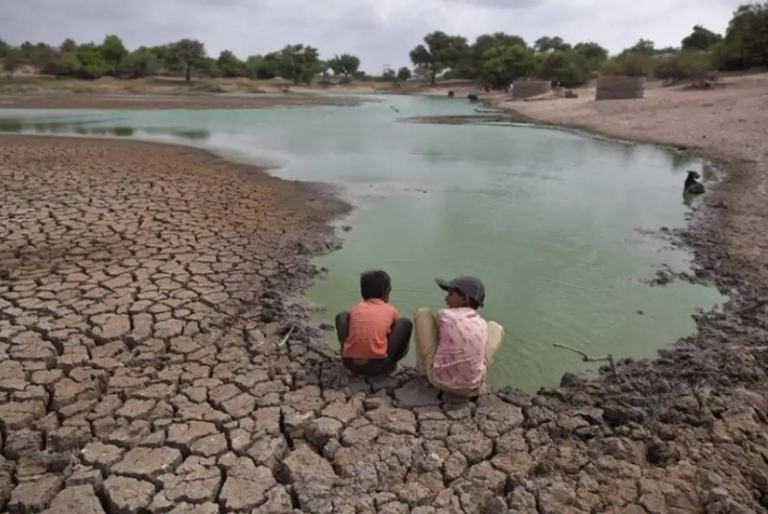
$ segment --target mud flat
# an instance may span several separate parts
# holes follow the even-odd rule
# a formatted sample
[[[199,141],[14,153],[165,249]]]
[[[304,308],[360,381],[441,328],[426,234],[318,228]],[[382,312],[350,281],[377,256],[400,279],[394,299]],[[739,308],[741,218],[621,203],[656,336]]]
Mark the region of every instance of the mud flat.
[[[700,332],[665,351],[656,362],[623,362],[597,382],[564,376],[563,387],[531,397],[511,390],[470,401],[440,395],[408,370],[388,379],[368,381],[348,376],[295,296],[314,276],[307,257],[337,245],[325,223],[347,208],[313,186],[280,181],[253,169],[226,163],[198,150],[134,142],[2,136],[0,148],[0,512],[152,514],[276,513],[361,513],[418,514],[709,513],[765,512],[768,504],[768,412],[765,341],[768,318],[759,307],[764,286],[729,275],[729,256],[716,239],[699,239],[714,248],[701,270],[734,289],[737,300],[722,313],[699,316]],[[727,191],[732,177],[715,194]]]
[[[360,100],[352,96],[312,94],[308,93],[290,94],[251,95],[241,94],[124,94],[107,94],[103,93],[83,94],[42,92],[40,93],[0,93],[0,108],[9,109],[106,109],[129,110],[157,110],[180,109],[191,110],[214,109],[258,109],[276,107],[305,106],[359,106]]]

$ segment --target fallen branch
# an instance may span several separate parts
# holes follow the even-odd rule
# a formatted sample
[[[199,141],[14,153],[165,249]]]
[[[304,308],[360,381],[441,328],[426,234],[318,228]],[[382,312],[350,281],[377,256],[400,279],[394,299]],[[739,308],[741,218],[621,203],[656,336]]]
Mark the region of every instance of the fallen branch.
[[[612,371],[619,381],[622,381],[621,377],[618,372],[612,354],[601,356],[591,356],[581,351],[571,347],[557,343],[553,343],[553,347],[567,350],[577,354],[581,356],[583,362],[600,362],[605,361],[609,362]]]

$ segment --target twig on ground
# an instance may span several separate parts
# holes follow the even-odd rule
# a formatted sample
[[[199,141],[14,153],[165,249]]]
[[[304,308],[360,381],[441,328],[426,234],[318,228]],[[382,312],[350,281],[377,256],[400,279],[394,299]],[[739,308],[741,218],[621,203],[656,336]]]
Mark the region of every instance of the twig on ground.
[[[283,339],[279,342],[277,346],[281,347],[285,345],[292,334],[295,328],[295,325],[292,325],[290,329]]]
[[[602,356],[590,356],[583,352],[574,348],[564,345],[556,343],[553,343],[553,347],[567,350],[582,356],[582,362],[600,362],[605,361],[609,362],[612,371],[619,381],[623,381],[621,377],[617,370],[613,356],[610,354]]]

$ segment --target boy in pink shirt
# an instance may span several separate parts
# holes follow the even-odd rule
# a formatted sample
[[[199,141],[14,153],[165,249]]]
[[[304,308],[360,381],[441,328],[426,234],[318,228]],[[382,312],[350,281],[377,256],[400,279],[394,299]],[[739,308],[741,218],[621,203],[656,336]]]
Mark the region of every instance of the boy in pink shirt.
[[[441,311],[435,316],[427,309],[421,309],[415,314],[414,323],[418,370],[425,374],[434,387],[458,395],[471,397],[484,393],[487,372],[504,338],[504,330],[499,324],[485,321],[478,312],[485,302],[485,285],[476,277],[459,277],[451,281],[437,280],[438,286],[448,293],[445,300],[449,308]]]

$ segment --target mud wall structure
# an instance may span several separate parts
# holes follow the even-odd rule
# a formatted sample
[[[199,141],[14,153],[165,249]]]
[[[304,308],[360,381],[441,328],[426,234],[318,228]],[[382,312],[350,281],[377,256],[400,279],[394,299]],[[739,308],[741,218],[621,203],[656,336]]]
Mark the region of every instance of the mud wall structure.
[[[548,81],[539,81],[522,80],[513,82],[513,100],[520,100],[536,96],[542,95],[550,91],[551,87],[551,83]]]
[[[602,77],[598,79],[596,97],[597,101],[603,100],[620,99],[635,99],[644,98],[646,77]]]

